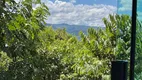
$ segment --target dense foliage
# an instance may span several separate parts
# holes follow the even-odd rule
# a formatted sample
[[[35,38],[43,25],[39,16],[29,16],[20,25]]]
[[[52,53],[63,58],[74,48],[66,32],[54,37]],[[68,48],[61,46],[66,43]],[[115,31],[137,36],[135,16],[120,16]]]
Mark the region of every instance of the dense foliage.
[[[103,20],[105,25],[105,29],[99,29],[89,28],[86,35],[82,32],[79,32],[80,38],[67,33],[65,29],[55,29],[57,30],[52,29],[52,26],[45,26],[45,20],[49,14],[48,8],[39,0],[24,0],[21,2],[16,2],[13,0],[1,0],[0,3],[0,80],[109,80],[110,74],[111,60],[129,60],[130,46],[130,42],[131,20],[129,16],[125,15],[110,15],[108,19],[104,18]],[[139,66],[141,62],[141,48],[142,47],[141,40],[141,24],[142,23],[138,22],[137,31],[138,35],[137,40],[138,44],[137,45],[137,54],[136,58],[137,60],[136,73],[137,79],[141,79],[139,70],[142,70],[141,66]],[[33,7],[34,5],[40,5],[34,9]]]

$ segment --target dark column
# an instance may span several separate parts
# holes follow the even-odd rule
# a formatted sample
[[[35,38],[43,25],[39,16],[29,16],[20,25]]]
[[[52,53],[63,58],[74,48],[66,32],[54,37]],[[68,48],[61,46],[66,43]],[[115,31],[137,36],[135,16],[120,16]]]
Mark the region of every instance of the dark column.
[[[137,0],[132,0],[132,22],[131,35],[131,49],[130,62],[130,80],[134,80],[134,68],[135,64],[134,66],[135,58],[135,53],[136,39],[136,26],[137,12]]]
[[[128,62],[126,61],[112,61],[111,68],[111,80],[127,80],[127,76]]]

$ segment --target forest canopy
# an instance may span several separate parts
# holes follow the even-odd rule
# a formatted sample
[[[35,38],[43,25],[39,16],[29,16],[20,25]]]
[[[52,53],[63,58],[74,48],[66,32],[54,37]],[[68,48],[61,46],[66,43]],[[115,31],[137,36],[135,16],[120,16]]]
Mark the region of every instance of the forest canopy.
[[[81,30],[79,34],[80,36],[80,40],[75,36],[70,34],[64,29],[52,29],[52,26],[46,26],[46,20],[50,14],[48,7],[43,3],[39,0],[24,0],[20,2],[16,2],[15,0],[1,0],[0,3],[0,80],[73,80],[71,79],[78,80],[109,80],[110,75],[111,61],[116,60],[128,60],[129,62],[130,56],[130,52],[131,24],[131,20],[130,16],[126,15],[109,15],[109,19],[105,18],[103,20],[105,25],[105,29],[99,29],[89,28],[86,35]],[[142,64],[141,59],[142,49],[141,51],[142,46],[141,41],[142,35],[140,31],[141,29],[141,22],[137,21],[137,42],[140,42],[137,45],[137,53],[136,58],[140,60],[135,64],[139,65]],[[142,66],[136,66],[136,75],[138,80],[142,78],[141,74],[138,70],[142,70]],[[41,5],[33,9],[33,5],[37,5]]]

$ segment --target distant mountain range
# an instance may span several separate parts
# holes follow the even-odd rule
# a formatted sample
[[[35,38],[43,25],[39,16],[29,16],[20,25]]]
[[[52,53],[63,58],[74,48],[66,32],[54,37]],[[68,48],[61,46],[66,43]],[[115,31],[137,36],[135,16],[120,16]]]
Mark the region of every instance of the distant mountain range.
[[[85,33],[86,35],[87,33],[88,28],[90,28],[90,26],[79,25],[75,25],[63,24],[47,24],[47,26],[52,26],[54,28],[52,29],[63,28],[61,29],[65,28],[68,33],[78,36],[78,33],[81,31]],[[95,26],[92,28],[99,29],[100,28],[105,29],[105,27],[95,27]]]

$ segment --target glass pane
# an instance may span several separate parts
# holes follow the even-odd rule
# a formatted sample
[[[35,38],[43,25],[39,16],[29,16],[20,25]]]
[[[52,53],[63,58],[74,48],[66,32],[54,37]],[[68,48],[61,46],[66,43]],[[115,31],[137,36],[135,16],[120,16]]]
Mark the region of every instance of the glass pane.
[[[138,3],[137,10],[137,28],[136,33],[137,31],[136,36],[136,55],[135,60],[136,58],[135,63],[135,80],[141,80],[142,78],[142,22],[141,24],[142,20],[142,10],[141,5],[142,7],[142,1],[140,0],[138,0],[137,5]]]
[[[135,65],[135,80],[141,80],[142,78],[142,65],[141,67],[142,63],[142,22],[141,24],[142,20],[142,7],[141,9],[142,1],[140,0],[138,0],[137,3],[137,27],[136,31],[137,29],[136,33],[137,31],[136,36],[136,50]],[[118,0],[118,9],[117,13],[120,14],[122,14],[125,15],[123,14],[131,16],[132,12],[132,0]],[[130,27],[132,25],[128,26],[130,25],[125,25]],[[125,44],[121,45],[124,46],[125,46]],[[128,34],[131,32],[127,32]],[[129,36],[129,40],[130,42],[130,38]],[[119,29],[119,24],[118,27]],[[126,31],[128,31],[127,29]],[[130,45],[129,46],[130,48]]]
[[[138,0],[137,5],[138,3],[137,10],[138,18],[141,22],[142,20],[142,6],[141,8],[142,4],[142,0]]]
[[[118,32],[116,33],[118,34],[117,37],[117,45],[118,51],[117,51],[119,56],[118,59],[121,60],[127,60],[128,62],[128,80],[129,78],[130,62],[130,56],[131,42],[130,44],[131,40],[131,23],[132,7],[132,0],[118,0],[118,10],[117,12],[119,16],[120,14],[121,18],[122,19],[118,19],[117,22],[118,23],[117,28]]]
[[[118,9],[117,13],[120,14],[124,14],[131,15],[132,13],[132,0],[118,0],[118,4],[116,5],[118,5]]]

